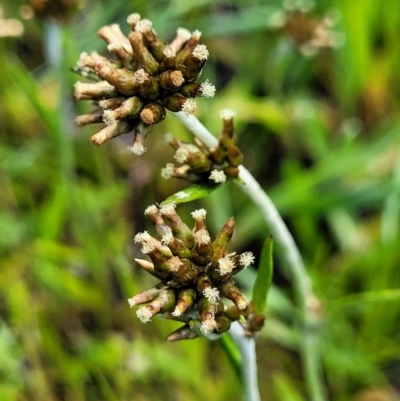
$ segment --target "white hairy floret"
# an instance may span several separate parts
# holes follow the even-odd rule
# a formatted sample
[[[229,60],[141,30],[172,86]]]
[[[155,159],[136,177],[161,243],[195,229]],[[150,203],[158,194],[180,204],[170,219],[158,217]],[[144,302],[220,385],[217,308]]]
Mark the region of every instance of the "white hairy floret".
[[[229,120],[235,117],[236,115],[235,111],[234,111],[230,109],[224,109],[220,111],[220,118],[225,120]]]
[[[219,301],[220,295],[219,297],[219,292],[217,288],[208,287],[203,290],[203,294],[211,303],[215,303]]]
[[[192,34],[193,37],[199,39],[200,39],[200,38],[202,34],[202,32],[198,30],[195,30]]]
[[[131,146],[128,146],[127,149],[133,153],[138,156],[140,156],[146,152],[147,150],[146,146],[145,148],[141,143],[135,143]]]
[[[174,164],[170,163],[167,163],[165,167],[161,169],[161,177],[165,179],[169,179],[173,176],[174,170]]]
[[[77,63],[77,66],[80,68],[85,67],[87,63],[87,62],[90,57],[87,52],[82,52],[80,55],[79,59]]]
[[[171,203],[162,207],[159,212],[161,216],[162,215],[166,215],[173,214],[175,213],[176,204],[172,203]]]
[[[172,313],[173,316],[178,317],[182,315],[182,312],[180,311],[178,307],[176,307],[174,311]]]
[[[141,252],[144,254],[147,254],[153,251],[155,248],[154,244],[150,242],[147,242],[142,244]]]
[[[239,300],[239,302],[238,300],[237,305],[240,310],[244,310],[247,306],[247,302],[243,299]]]
[[[149,78],[148,74],[146,73],[144,69],[139,69],[134,73],[134,77],[137,81],[138,83],[142,83],[146,82]]]
[[[202,61],[208,59],[209,53],[207,49],[206,45],[202,44],[198,44],[194,49],[192,53],[192,55]]]
[[[175,57],[176,53],[175,52],[171,47],[167,46],[163,51],[164,56],[168,57],[166,58],[171,58]]]
[[[107,125],[110,125],[116,122],[116,120],[114,116],[114,110],[106,109],[108,110],[104,110],[102,118],[104,123]]]
[[[158,209],[156,205],[152,204],[154,205],[150,205],[145,209],[144,213],[145,215],[149,215],[158,213]]]
[[[111,43],[107,45],[107,50],[110,52],[112,52],[117,49],[123,49],[121,44],[117,43]]]
[[[141,306],[136,312],[137,316],[142,323],[146,323],[150,321],[151,321],[152,316],[153,316],[151,311],[145,306]]]
[[[161,242],[163,245],[167,245],[174,239],[173,234],[171,229],[170,229],[166,231],[162,237]]]
[[[182,148],[177,149],[176,154],[175,152],[174,159],[176,160],[180,163],[184,163],[186,161],[189,154],[189,152],[186,148],[180,147]]]
[[[207,80],[201,84],[199,89],[203,97],[207,98],[211,98],[214,97],[216,90],[215,86],[208,81],[210,80]]]
[[[181,110],[187,114],[193,114],[197,109],[197,104],[195,100],[193,99],[187,99],[183,104]]]
[[[226,182],[226,178],[227,179],[225,174],[223,171],[217,170],[216,169],[212,171],[209,177],[209,179],[215,182],[216,183],[222,183]]]
[[[219,265],[218,271],[219,271],[221,275],[225,275],[231,273],[233,269],[235,266],[234,262],[228,257],[225,257],[218,260],[218,267]]]
[[[135,243],[139,243],[142,245],[141,252],[145,254],[149,253],[155,249],[154,245],[151,241],[152,238],[150,234],[146,231],[142,232],[144,233],[139,233],[134,237],[134,241]]]
[[[199,245],[205,245],[211,243],[211,239],[209,234],[207,230],[203,229],[198,231],[194,234],[195,242]]]
[[[254,262],[255,258],[252,252],[246,252],[242,254],[241,253],[239,260],[240,265],[247,267],[248,266],[252,265]]]
[[[202,322],[200,329],[201,331],[204,335],[208,335],[210,334],[217,328],[217,324],[214,318],[210,318]]]
[[[194,219],[204,219],[206,216],[207,212],[206,210],[202,208],[203,209],[198,209],[192,212],[191,215]]]
[[[140,20],[141,18],[140,14],[136,13],[132,13],[134,14],[130,14],[127,18],[127,22],[129,25],[133,25],[137,24]]]
[[[152,28],[152,23],[150,20],[146,19],[143,19],[136,22],[135,30],[141,33],[143,33],[151,30]]]
[[[172,257],[168,262],[168,266],[172,272],[177,272],[180,270],[182,263],[179,257]]]
[[[151,238],[150,234],[146,231],[139,233],[135,235],[134,240],[135,243],[142,243],[149,240]]]

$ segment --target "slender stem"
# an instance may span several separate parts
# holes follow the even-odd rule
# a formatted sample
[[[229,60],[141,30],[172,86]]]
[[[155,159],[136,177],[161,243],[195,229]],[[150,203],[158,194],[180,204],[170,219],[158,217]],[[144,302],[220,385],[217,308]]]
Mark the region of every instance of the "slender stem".
[[[278,212],[275,206],[256,180],[245,167],[239,166],[240,187],[254,202],[259,208],[274,238],[274,242],[281,252],[280,253],[291,274],[296,298],[299,305],[304,327],[303,334],[300,344],[304,373],[311,401],[325,401],[326,397],[321,371],[318,339],[313,328],[318,321],[319,302],[313,293],[311,281],[305,267],[299,251],[289,231]],[[205,144],[210,147],[218,146],[218,140],[193,116],[180,112],[173,114],[197,137]]]
[[[242,326],[238,322],[234,322],[231,327],[230,334],[238,346],[242,359],[242,378],[244,390],[244,397],[245,401],[261,401],[261,399],[258,387],[258,380],[256,359],[255,338],[250,338],[245,336]]]

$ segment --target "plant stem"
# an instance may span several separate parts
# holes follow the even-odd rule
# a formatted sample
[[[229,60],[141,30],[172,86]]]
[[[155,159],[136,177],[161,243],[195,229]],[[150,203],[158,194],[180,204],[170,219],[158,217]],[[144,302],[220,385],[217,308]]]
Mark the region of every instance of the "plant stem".
[[[312,284],[299,251],[289,231],[278,212],[275,206],[256,180],[244,166],[239,166],[239,186],[254,202],[259,208],[274,238],[274,242],[279,250],[282,257],[290,272],[295,294],[300,310],[303,327],[303,334],[300,344],[304,373],[311,401],[323,401],[327,399],[324,388],[320,363],[320,358],[318,338],[313,328],[319,320],[318,316],[319,302],[313,293]],[[177,118],[198,138],[209,147],[215,147],[219,144],[217,138],[212,135],[196,117],[180,112],[172,114]]]
[[[261,399],[258,387],[258,381],[256,357],[255,342],[254,338],[245,337],[242,326],[237,321],[231,324],[230,334],[238,346],[242,359],[242,379],[244,390],[244,397],[245,401],[261,401]]]

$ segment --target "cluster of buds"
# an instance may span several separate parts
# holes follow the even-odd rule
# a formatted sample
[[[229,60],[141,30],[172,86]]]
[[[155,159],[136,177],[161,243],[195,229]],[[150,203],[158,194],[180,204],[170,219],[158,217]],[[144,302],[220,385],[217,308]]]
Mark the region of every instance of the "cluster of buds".
[[[290,37],[294,44],[301,53],[306,56],[310,56],[316,54],[321,48],[330,48],[339,47],[343,41],[343,37],[340,33],[335,33],[332,29],[336,23],[339,17],[339,12],[336,10],[330,10],[321,18],[313,17],[310,12],[314,7],[313,1],[307,0],[286,0],[284,3],[284,13],[279,15],[276,26],[282,29],[285,34]]]
[[[66,22],[68,18],[74,14],[79,8],[82,4],[82,0],[28,0],[29,6],[27,3],[24,7],[30,7],[29,12],[40,18],[51,18],[57,20],[57,22]]]
[[[228,331],[232,322],[247,318],[251,315],[246,301],[235,283],[233,276],[254,262],[254,257],[250,251],[239,255],[227,252],[233,234],[235,222],[233,218],[229,219],[212,242],[206,226],[206,211],[202,209],[193,212],[194,226],[192,230],[183,222],[177,213],[173,203],[162,207],[151,205],[144,212],[151,219],[160,238],[156,239],[147,232],[140,233],[135,236],[135,242],[140,244],[142,253],[148,255],[151,261],[140,259],[134,259],[142,268],[160,280],[158,284],[129,299],[130,306],[144,305],[137,310],[137,317],[144,323],[149,322],[154,316],[159,314],[166,318],[186,323],[167,337],[168,342],[195,338],[203,335],[208,337]],[[231,306],[225,305],[221,296],[233,302]]]
[[[91,141],[97,145],[122,134],[133,133],[133,144],[127,148],[139,156],[145,152],[144,140],[154,126],[165,118],[167,109],[173,112],[182,111],[190,114],[196,111],[197,106],[194,97],[212,98],[216,89],[208,80],[201,84],[196,81],[200,74],[209,54],[205,45],[199,43],[202,32],[196,31],[192,33],[180,27],[175,38],[169,45],[154,33],[151,21],[142,18],[137,14],[131,14],[127,20],[131,30],[128,36],[124,35],[117,24],[102,27],[98,32],[99,36],[108,43],[107,49],[114,55],[111,59],[95,54],[82,53],[74,71],[95,82],[87,83],[78,82],[75,86],[75,99],[80,100],[91,100],[96,107],[93,112],[76,117],[76,123],[80,126],[95,123],[105,123],[105,127],[91,137]]]
[[[239,171],[238,166],[243,162],[243,156],[237,144],[238,138],[234,130],[233,120],[234,112],[225,108],[220,114],[223,122],[222,130],[218,138],[218,146],[209,149],[196,138],[196,144],[186,143],[175,138],[168,134],[165,141],[176,150],[174,157],[177,162],[183,164],[178,167],[169,162],[161,172],[163,178],[167,179],[174,177],[180,178],[192,182],[196,182],[220,184],[224,182],[228,179],[232,179],[238,176]]]

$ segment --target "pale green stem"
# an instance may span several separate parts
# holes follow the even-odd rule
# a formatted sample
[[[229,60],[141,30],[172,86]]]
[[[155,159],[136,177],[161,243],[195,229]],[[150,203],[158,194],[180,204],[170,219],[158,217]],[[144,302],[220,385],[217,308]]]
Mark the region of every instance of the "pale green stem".
[[[239,166],[240,187],[259,208],[274,238],[274,242],[280,250],[291,276],[297,301],[299,305],[304,328],[300,346],[304,367],[304,373],[311,401],[323,401],[327,399],[324,388],[320,363],[320,358],[318,338],[313,328],[318,321],[317,313],[319,308],[319,302],[313,293],[311,281],[305,267],[299,251],[289,231],[278,212],[275,206],[259,184],[245,167]],[[209,147],[215,147],[219,144],[217,138],[212,135],[196,117],[180,112],[172,114],[177,118],[200,140]]]
[[[230,333],[232,338],[238,346],[242,359],[242,379],[244,391],[244,397],[245,401],[261,401],[261,399],[258,387],[258,381],[256,357],[255,340],[254,338],[246,337],[242,327],[239,322],[234,322],[231,326]]]

